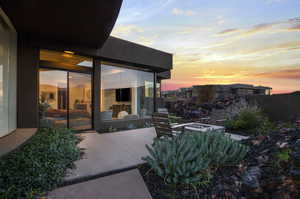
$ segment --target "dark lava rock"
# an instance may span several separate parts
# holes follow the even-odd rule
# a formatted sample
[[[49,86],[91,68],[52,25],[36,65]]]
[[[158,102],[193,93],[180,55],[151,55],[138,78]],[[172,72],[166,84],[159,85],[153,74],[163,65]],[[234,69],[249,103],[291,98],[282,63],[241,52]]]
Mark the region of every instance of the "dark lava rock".
[[[291,155],[293,159],[293,161],[296,167],[300,167],[300,140],[298,140],[294,143],[296,144],[293,144],[292,149],[293,147],[293,153],[292,151]]]
[[[293,180],[298,181],[300,182],[300,169],[293,169],[293,171],[292,169],[290,173],[293,179]]]
[[[256,189],[260,187],[259,178],[260,180],[261,174],[261,169],[258,167],[249,167],[246,171],[242,177],[242,183],[248,187],[252,189]]]

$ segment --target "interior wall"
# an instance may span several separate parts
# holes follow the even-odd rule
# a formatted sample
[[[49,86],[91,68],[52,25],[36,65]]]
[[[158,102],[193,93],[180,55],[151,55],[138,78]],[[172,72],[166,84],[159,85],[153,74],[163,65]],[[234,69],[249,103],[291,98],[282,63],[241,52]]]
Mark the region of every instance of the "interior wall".
[[[102,111],[106,111],[109,110],[112,105],[121,105],[126,104],[124,105],[129,105],[132,103],[130,102],[117,102],[116,99],[116,90],[114,89],[105,89],[107,90],[102,90],[101,95],[102,95],[101,100],[102,98],[101,109]],[[131,90],[132,92],[132,89]]]
[[[76,101],[83,101],[83,102],[88,104],[87,109],[87,110],[90,114],[92,112],[91,108],[92,107],[88,105],[91,104],[91,98],[88,98],[89,93],[87,92],[91,92],[90,85],[91,84],[85,84],[84,87],[80,86],[74,87],[70,87],[70,93],[69,100],[70,108],[73,109],[74,109],[75,105],[74,107]]]
[[[54,96],[54,100],[46,102],[54,109],[58,109],[58,99],[57,101],[58,95],[58,88],[57,86],[47,85],[42,84],[41,86],[40,84],[40,94],[43,95],[43,93],[49,94],[53,94]]]

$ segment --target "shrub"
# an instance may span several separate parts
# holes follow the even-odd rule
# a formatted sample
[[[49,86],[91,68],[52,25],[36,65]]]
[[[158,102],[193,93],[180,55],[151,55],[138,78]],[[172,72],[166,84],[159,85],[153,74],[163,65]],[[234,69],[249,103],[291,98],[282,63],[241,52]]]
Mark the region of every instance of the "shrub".
[[[0,165],[0,198],[11,198],[15,199],[20,198],[33,198],[57,187],[62,181],[68,169],[74,167],[73,161],[80,159],[80,150],[77,146],[79,139],[73,132],[67,129],[41,129],[37,134],[32,137],[30,141],[19,149],[1,158]]]
[[[261,110],[255,106],[251,107],[249,106],[242,109],[240,109],[236,114],[236,115],[229,117],[225,123],[225,127],[230,130],[241,131],[245,131],[246,133],[255,134],[266,134],[268,133],[275,128],[273,124],[268,118],[263,115]]]
[[[261,119],[261,113],[257,111],[254,111],[250,109],[246,109],[242,111],[234,118],[233,119],[226,122],[226,127],[235,130],[249,130],[257,128],[259,126]]]
[[[221,133],[215,132],[209,132],[205,133],[188,133],[169,139],[156,139],[151,147],[147,146],[150,156],[143,158],[157,174],[159,176],[163,178],[167,184],[174,186],[180,184],[191,185],[204,184],[208,183],[208,179],[211,174],[212,169],[227,165],[238,164],[245,156],[248,151],[247,147],[231,139],[227,136]]]

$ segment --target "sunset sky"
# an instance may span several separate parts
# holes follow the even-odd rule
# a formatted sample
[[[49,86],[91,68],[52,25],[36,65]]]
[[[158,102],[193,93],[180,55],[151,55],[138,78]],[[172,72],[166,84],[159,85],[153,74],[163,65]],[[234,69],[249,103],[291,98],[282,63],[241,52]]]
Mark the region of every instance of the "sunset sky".
[[[174,57],[174,68],[172,72],[172,79],[164,81],[162,88],[166,91],[193,85],[243,83],[273,87],[273,93],[282,93],[300,90],[300,0],[123,0],[123,5],[112,35],[121,38],[151,47],[172,53]]]

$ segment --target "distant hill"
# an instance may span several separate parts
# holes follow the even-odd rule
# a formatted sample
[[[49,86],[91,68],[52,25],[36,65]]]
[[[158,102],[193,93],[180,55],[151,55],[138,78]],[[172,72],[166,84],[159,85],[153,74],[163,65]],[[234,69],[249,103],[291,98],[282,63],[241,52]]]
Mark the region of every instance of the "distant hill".
[[[300,95],[300,91],[294,91],[296,92],[287,93],[277,94],[273,94],[276,95]]]
[[[289,94],[293,95],[300,95],[300,91],[296,91]]]

